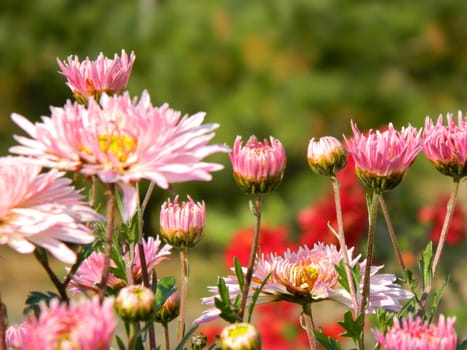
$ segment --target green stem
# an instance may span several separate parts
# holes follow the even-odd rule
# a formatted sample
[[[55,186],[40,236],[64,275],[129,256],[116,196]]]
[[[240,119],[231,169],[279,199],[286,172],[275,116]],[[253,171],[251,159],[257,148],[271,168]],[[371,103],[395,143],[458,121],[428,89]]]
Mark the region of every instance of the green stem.
[[[188,247],[181,247],[180,250],[181,275],[181,280],[180,303],[180,308],[179,321],[177,333],[177,341],[180,345],[185,333],[185,314],[187,297],[188,283],[188,260],[187,256],[188,252]]]
[[[317,350],[318,348],[316,339],[313,332],[314,330],[314,326],[312,314],[311,303],[305,303],[303,306],[303,312],[302,316],[304,320],[304,328],[306,332],[308,340],[310,350]]]
[[[338,238],[340,247],[343,252],[344,266],[349,287],[349,290],[351,297],[353,305],[353,311],[354,317],[358,312],[358,302],[355,284],[352,274],[349,256],[347,246],[345,240],[344,230],[343,223],[342,210],[340,196],[340,186],[337,177],[332,176],[331,179],[334,195],[336,209],[336,213],[338,228]]]
[[[387,226],[394,251],[395,252],[398,263],[403,273],[406,269],[406,266],[405,266],[399,246],[397,240],[395,233],[389,214],[389,212],[382,194],[380,195],[379,202],[380,206]]]
[[[250,287],[256,258],[257,254],[259,237],[260,231],[261,220],[262,202],[262,194],[256,194],[252,210],[256,218],[255,222],[253,242],[251,247],[245,282],[242,292],[242,296],[238,316],[239,320],[243,321],[244,315]]]
[[[373,192],[370,204],[368,217],[369,223],[368,237],[367,248],[367,252],[364,276],[363,285],[362,298],[361,302],[360,313],[362,316],[362,330],[365,326],[365,315],[367,307],[369,303],[370,287],[370,276],[373,256],[374,238],[376,226],[376,221],[380,194],[376,192]],[[364,341],[364,330],[362,333],[361,343],[363,347]]]
[[[167,323],[163,323],[164,336],[165,342],[165,348],[166,350],[170,350],[170,341],[169,332],[169,328]]]
[[[446,213],[440,237],[433,261],[432,270],[432,277],[434,277],[437,270],[440,258],[444,245],[446,239],[450,224],[454,211],[458,194],[460,182],[460,179],[453,178],[451,193],[447,206]]]
[[[3,303],[2,301],[1,294],[0,295],[0,350],[6,350],[6,346],[5,337],[7,325],[6,324],[6,307]]]
[[[101,280],[99,285],[98,296],[101,303],[103,302],[105,296],[105,292],[109,276],[110,270],[111,251],[112,249],[113,237],[115,214],[115,184],[107,184],[106,188],[105,193],[107,200],[107,219],[106,236],[104,242],[104,261]]]
[[[128,350],[134,350],[136,347],[136,345],[138,337],[138,326],[136,322],[130,322],[129,325],[128,345]]]

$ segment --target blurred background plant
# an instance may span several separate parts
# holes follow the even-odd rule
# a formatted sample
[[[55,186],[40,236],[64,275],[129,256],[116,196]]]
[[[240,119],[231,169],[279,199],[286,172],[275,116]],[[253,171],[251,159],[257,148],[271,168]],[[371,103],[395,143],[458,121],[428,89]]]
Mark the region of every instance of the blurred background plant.
[[[310,137],[349,135],[351,118],[356,121],[361,129],[376,128],[391,122],[400,127],[409,123],[420,128],[426,116],[466,109],[467,95],[467,2],[454,0],[438,1],[348,1],[338,0],[316,1],[249,1],[239,0],[186,2],[181,0],[98,1],[34,0],[23,2],[4,0],[0,4],[0,148],[4,156],[13,142],[12,134],[21,133],[10,120],[10,113],[16,112],[34,119],[49,114],[49,105],[61,106],[72,96],[55,62],[72,54],[93,59],[101,52],[110,57],[124,49],[135,52],[136,59],[128,89],[135,97],[147,88],[155,105],[167,102],[174,108],[190,114],[206,110],[208,122],[221,123],[215,141],[232,145],[236,135],[248,136],[255,133],[260,139],[272,135],[281,140],[287,151],[288,164],[282,186],[265,203],[263,221],[271,227],[282,227],[277,234],[293,244],[321,237],[333,239],[325,229],[330,196],[328,182],[310,173],[306,159],[306,148]],[[444,196],[449,190],[450,181],[441,176],[421,154],[399,189],[388,194],[386,199],[408,265],[415,262],[427,241],[439,234],[439,218],[444,218]],[[199,258],[223,259],[222,251],[231,247],[231,238],[251,225],[246,198],[234,185],[228,156],[211,157],[227,166],[223,173],[215,174],[212,182],[175,185],[175,191],[183,196],[187,193],[206,202],[208,214],[206,236],[195,251],[204,253]],[[458,317],[457,326],[461,331],[467,329],[466,301],[466,215],[467,195],[465,181],[461,187],[455,225],[442,260],[443,272],[452,276],[442,307]],[[358,244],[359,230],[365,224],[363,194],[350,192],[347,201],[355,231],[352,241]],[[155,191],[147,211],[146,232],[158,233],[159,206],[168,196],[167,192]],[[376,260],[395,267],[388,236],[382,223],[376,242]],[[0,263],[0,278],[3,295],[8,284],[15,295],[10,266],[21,256],[8,254]],[[209,280],[199,284],[193,298],[205,294],[207,284],[215,284],[215,272]]]

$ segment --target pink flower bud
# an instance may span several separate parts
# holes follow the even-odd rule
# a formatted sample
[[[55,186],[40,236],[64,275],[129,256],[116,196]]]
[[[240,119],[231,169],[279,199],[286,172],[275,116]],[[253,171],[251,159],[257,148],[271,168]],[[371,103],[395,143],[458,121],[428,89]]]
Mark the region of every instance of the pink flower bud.
[[[168,297],[160,308],[155,314],[155,321],[163,324],[167,324],[173,320],[179,315],[180,309],[180,295],[178,291],[175,291]]]
[[[141,285],[131,285],[120,290],[115,301],[115,308],[118,314],[126,321],[140,321],[148,319],[153,314],[155,301],[154,293],[148,288]]]
[[[330,176],[335,176],[339,171],[345,167],[347,160],[347,153],[341,142],[333,137],[328,136],[320,138],[317,142],[313,137],[310,141],[307,154],[308,162],[313,172],[319,175]]]

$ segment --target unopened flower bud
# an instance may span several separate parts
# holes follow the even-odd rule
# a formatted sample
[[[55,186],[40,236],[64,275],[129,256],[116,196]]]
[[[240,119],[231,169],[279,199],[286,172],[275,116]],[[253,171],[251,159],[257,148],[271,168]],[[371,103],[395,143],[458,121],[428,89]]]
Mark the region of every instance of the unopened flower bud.
[[[202,350],[207,345],[208,341],[208,340],[207,336],[202,333],[196,333],[198,334],[194,334],[191,338],[191,349],[194,350]]]
[[[245,192],[249,194],[254,194],[265,193],[273,191],[278,187],[282,180],[286,164],[286,156],[284,147],[280,141],[272,137],[261,142],[255,136],[251,136],[244,146],[242,146],[241,136],[238,136],[235,141],[233,151],[229,156],[232,164],[234,178],[238,186]]]
[[[313,172],[319,175],[330,176],[336,176],[337,172],[338,172],[345,167],[347,160],[347,153],[341,142],[337,139],[330,136],[320,138],[317,142],[313,137],[310,141],[307,154],[308,162]]]
[[[155,321],[163,324],[167,324],[173,320],[179,315],[180,309],[180,295],[178,291],[175,291],[168,297],[160,308],[155,314]]]
[[[261,349],[261,338],[259,333],[255,326],[251,324],[247,323],[235,323],[228,326],[223,329],[220,335],[219,344],[222,350],[257,350]]]
[[[206,221],[206,211],[204,202],[194,202],[192,198],[188,196],[188,201],[179,204],[177,195],[172,203],[169,198],[162,206],[160,213],[160,233],[165,242],[177,248],[188,247],[193,247],[202,237],[204,233]]]
[[[140,321],[148,319],[152,314],[154,310],[155,298],[154,293],[147,287],[140,285],[130,285],[120,290],[115,301],[115,308],[118,314],[126,321]]]

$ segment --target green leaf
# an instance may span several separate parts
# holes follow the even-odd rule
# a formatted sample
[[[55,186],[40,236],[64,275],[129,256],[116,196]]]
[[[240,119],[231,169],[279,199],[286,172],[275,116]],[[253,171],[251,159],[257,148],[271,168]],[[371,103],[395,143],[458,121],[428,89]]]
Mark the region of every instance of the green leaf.
[[[467,339],[466,339],[461,343],[459,343],[456,349],[457,350],[467,350]]]
[[[126,348],[122,339],[117,335],[116,336],[116,340],[119,350],[126,350]]]
[[[184,336],[179,344],[177,345],[176,350],[183,350],[185,349],[184,346],[186,343],[191,337],[198,327],[198,325],[194,325]]]
[[[338,341],[332,337],[328,336],[321,331],[313,331],[315,337],[318,342],[327,350],[340,350],[340,345]]]
[[[252,314],[258,298],[260,294],[271,274],[270,272],[263,281],[259,288],[256,288],[252,297],[252,300],[249,306],[249,310],[248,323],[251,323]]]
[[[165,302],[170,295],[176,291],[175,287],[176,281],[175,277],[171,276],[167,276],[159,280],[155,294],[155,310],[159,310]]]
[[[446,286],[450,278],[449,276],[448,276],[441,287],[434,291],[433,295],[433,299],[431,307],[430,317],[429,318],[429,319],[430,324],[435,314],[441,300],[441,299],[444,289]]]
[[[432,260],[433,256],[432,243],[431,240],[427,245],[422,254],[422,256],[419,262],[419,266],[421,274],[422,280],[422,289],[424,290],[426,286],[430,286],[431,284],[431,276]]]
[[[27,297],[25,302],[27,306],[24,308],[23,313],[25,315],[29,314],[30,312],[34,312],[35,316],[38,317],[40,313],[40,303],[45,302],[47,306],[52,299],[57,299],[61,300],[60,296],[53,292],[49,291],[46,293],[36,291],[32,291]]]
[[[234,263],[235,273],[239,284],[240,290],[243,290],[244,286],[244,276],[241,264],[240,263],[238,258],[236,257],[234,257]]]
[[[350,311],[347,311],[344,315],[344,321],[341,321],[337,323],[343,327],[345,331],[342,335],[343,337],[347,337],[352,338],[356,343],[360,339],[363,332],[363,316],[362,314],[358,315],[356,319],[354,320]]]
[[[346,291],[350,293],[350,289],[349,284],[347,277],[347,275],[345,269],[345,264],[343,260],[341,260],[338,265],[335,265],[335,269],[339,276],[338,278],[338,282]]]

